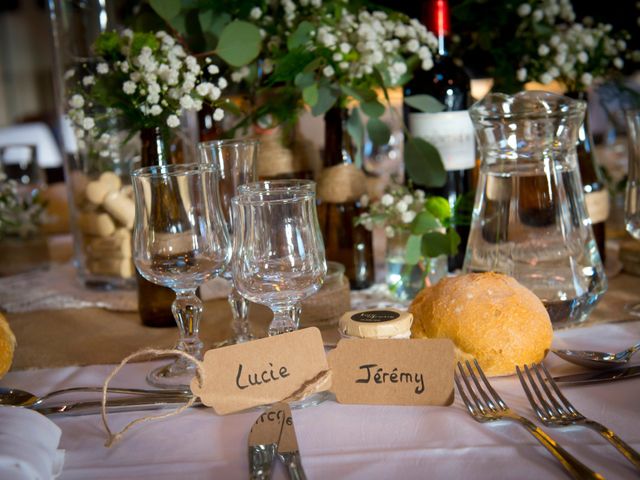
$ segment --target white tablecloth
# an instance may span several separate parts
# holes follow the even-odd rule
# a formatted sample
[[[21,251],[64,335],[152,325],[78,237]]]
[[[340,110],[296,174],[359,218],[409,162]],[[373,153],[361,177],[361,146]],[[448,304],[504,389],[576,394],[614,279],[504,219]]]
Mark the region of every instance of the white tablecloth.
[[[343,405],[328,401],[316,407],[293,411],[304,466],[309,478],[382,479],[430,478],[519,479],[567,478],[558,463],[520,426],[508,423],[480,424],[471,419],[457,397],[452,407],[390,407]],[[62,479],[239,479],[248,477],[247,442],[248,431],[259,413],[254,412],[218,417],[211,410],[193,409],[177,417],[141,425],[128,432],[120,443],[110,449],[104,448],[105,435],[99,416],[55,418],[63,433],[60,447],[67,451]],[[584,386],[562,387],[565,394],[582,413],[608,426],[635,449],[640,451],[640,377],[621,381]],[[636,478],[640,473],[612,447],[594,431],[573,427],[569,430],[544,429],[578,458],[608,478]],[[101,384],[113,366],[91,366],[11,372],[1,381],[0,385],[21,388],[40,394],[62,387]],[[616,324],[603,324],[555,333],[555,345],[615,351],[623,349],[640,339],[640,321]],[[516,377],[494,379],[493,384],[510,406],[525,416],[534,417]],[[144,377],[150,364],[128,365],[112,383],[117,386],[145,386]],[[555,375],[580,370],[551,355],[546,362]],[[120,428],[139,413],[110,414],[111,427]],[[274,478],[287,478],[283,467],[278,464]]]

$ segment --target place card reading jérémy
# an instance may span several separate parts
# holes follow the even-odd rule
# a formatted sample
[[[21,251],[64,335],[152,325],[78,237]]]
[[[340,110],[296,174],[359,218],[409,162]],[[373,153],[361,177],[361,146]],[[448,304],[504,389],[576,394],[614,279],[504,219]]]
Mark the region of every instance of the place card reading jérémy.
[[[199,387],[196,378],[191,381],[191,390],[207,406],[213,407],[216,412],[221,415],[237,412],[256,406],[278,402],[288,397],[323,372],[329,369],[320,332],[316,327],[309,327],[301,330],[249,342],[207,351],[204,356],[203,365],[205,372],[205,381],[203,387]],[[331,382],[327,382],[316,391],[328,390]]]
[[[387,340],[351,339],[341,339],[335,350],[329,352],[328,359],[332,372],[332,390],[339,403],[360,404],[413,405],[450,405],[454,400],[453,377],[455,357],[453,343],[447,339],[391,339]]]

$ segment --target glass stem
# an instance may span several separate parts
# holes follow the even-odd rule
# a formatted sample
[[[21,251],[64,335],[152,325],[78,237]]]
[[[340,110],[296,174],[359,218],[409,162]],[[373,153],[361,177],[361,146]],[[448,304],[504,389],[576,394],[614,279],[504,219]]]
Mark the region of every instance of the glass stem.
[[[297,329],[299,321],[299,307],[296,305],[283,307],[275,306],[272,307],[274,317],[268,329],[268,336],[273,336],[293,331]]]
[[[202,303],[196,294],[194,289],[176,291],[176,298],[172,305],[172,311],[179,329],[180,337],[176,348],[190,354],[201,360],[203,355],[202,351],[203,345],[198,336],[199,330],[199,325],[203,309]]]
[[[249,305],[245,298],[238,292],[234,285],[232,285],[232,289],[228,296],[228,302],[231,308],[232,314],[232,326],[235,336],[236,343],[242,343],[250,340],[254,338],[250,330],[250,326],[248,320],[248,315]]]

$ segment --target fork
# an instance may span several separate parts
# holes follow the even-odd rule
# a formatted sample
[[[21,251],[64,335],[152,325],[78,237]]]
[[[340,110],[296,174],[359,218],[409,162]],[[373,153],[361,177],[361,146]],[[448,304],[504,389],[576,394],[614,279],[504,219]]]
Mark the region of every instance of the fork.
[[[562,393],[544,365],[540,364],[535,364],[528,368],[525,364],[524,372],[532,389],[529,388],[521,369],[517,366],[517,373],[526,395],[534,411],[543,424],[550,427],[564,427],[574,425],[585,426],[596,431],[607,440],[638,469],[640,469],[640,454],[621,439],[612,431],[604,425],[587,418],[576,409]],[[535,392],[535,398],[531,391]],[[555,393],[555,397],[551,390]]]
[[[486,390],[481,385],[469,361],[465,362],[468,371],[467,375],[459,361],[457,365],[459,373],[455,371],[455,382],[462,399],[471,415],[476,421],[483,423],[501,420],[506,420],[519,423],[541,443],[561,464],[574,479],[604,479],[601,475],[591,470],[563,448],[554,440],[529,420],[519,415],[509,408],[490,384],[475,358],[474,365],[481,378]],[[480,398],[475,394],[468,377],[472,379]],[[486,389],[492,396],[487,395]]]

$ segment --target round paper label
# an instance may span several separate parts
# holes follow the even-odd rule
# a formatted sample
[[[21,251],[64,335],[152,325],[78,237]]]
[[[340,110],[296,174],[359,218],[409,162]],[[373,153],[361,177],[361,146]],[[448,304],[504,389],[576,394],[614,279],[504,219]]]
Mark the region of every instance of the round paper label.
[[[396,319],[401,315],[397,312],[385,310],[373,310],[371,311],[359,312],[351,317],[352,320],[361,322],[374,323],[387,321]]]

